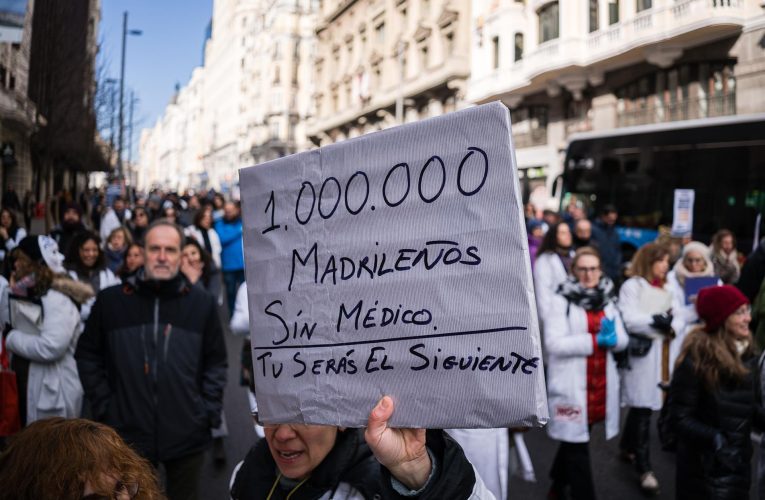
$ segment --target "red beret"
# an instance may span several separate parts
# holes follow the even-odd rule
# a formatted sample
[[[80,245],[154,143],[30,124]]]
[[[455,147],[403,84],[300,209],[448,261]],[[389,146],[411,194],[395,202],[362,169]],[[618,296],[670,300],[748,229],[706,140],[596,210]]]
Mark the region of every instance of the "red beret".
[[[710,333],[715,331],[722,326],[729,316],[735,312],[741,306],[750,302],[736,287],[729,285],[714,286],[701,289],[697,297],[696,306],[697,311],[700,317],[705,323],[705,330]]]

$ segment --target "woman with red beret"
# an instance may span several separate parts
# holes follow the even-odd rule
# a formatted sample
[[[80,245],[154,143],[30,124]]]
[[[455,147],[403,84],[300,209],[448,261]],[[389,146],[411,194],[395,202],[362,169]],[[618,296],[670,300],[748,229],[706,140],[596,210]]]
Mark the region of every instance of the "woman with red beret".
[[[670,388],[670,416],[677,438],[676,499],[740,499],[749,497],[752,446],[750,435],[753,426],[763,427],[763,415],[755,401],[755,389],[758,385],[756,372],[757,360],[750,330],[751,312],[748,299],[732,285],[703,288],[698,295],[696,307],[703,324],[689,332],[677,361]]]

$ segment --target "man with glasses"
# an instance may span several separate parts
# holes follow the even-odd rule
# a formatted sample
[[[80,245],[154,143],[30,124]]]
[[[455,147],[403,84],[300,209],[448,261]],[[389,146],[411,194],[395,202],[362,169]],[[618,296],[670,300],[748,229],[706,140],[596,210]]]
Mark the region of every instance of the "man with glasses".
[[[108,288],[99,294],[78,345],[76,356],[81,383],[92,406],[94,418],[111,426],[132,446],[155,465],[162,463],[166,470],[168,499],[197,499],[198,481],[205,451],[211,446],[211,429],[220,426],[227,365],[225,345],[215,299],[201,288],[192,286],[179,270],[184,236],[179,227],[165,220],[159,220],[150,226],[145,237],[145,265],[121,287]]]

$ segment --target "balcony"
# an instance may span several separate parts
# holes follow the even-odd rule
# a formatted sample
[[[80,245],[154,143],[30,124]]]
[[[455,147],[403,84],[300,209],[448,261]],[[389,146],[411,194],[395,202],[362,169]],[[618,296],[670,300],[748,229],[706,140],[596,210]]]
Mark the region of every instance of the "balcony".
[[[35,126],[36,108],[33,102],[25,95],[14,90],[2,89],[0,92],[0,118],[4,121],[6,126],[11,126],[21,131],[28,131]]]
[[[558,78],[572,71],[597,74],[615,66],[623,66],[646,60],[659,65],[680,55],[683,50],[702,44],[706,40],[714,40],[739,33],[746,20],[757,14],[744,0],[663,0],[654,7],[636,14],[613,25],[591,33],[575,33],[531,47],[521,60],[472,80],[469,89],[468,100],[475,102],[486,102],[519,90],[525,93],[543,90],[548,82],[557,82]],[[655,49],[650,56],[644,49]]]
[[[723,116],[736,114],[736,97],[734,92],[729,94],[700,99],[689,99],[661,106],[651,105],[641,109],[617,112],[617,127],[622,127],[701,118]]]
[[[543,128],[539,128],[512,134],[514,146],[517,148],[524,148],[544,145],[547,144],[547,127]]]

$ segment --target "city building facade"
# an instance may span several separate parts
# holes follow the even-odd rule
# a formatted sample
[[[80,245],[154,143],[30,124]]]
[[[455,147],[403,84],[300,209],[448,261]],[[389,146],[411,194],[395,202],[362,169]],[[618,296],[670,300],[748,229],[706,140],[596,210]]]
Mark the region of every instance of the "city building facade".
[[[7,41],[0,41],[0,192],[4,192],[11,185],[20,196],[32,188],[32,165],[30,145],[30,137],[37,127],[37,113],[35,103],[27,96],[31,47],[32,19],[34,7],[34,0],[29,0],[24,13],[17,27],[17,34]]]
[[[473,0],[472,69],[467,99],[478,104],[501,99],[511,110],[513,138],[525,198],[544,204],[557,175],[562,171],[562,155],[570,135],[577,132],[688,119],[765,111],[765,45],[765,10],[760,0],[595,0],[575,2],[547,0]]]
[[[465,101],[470,70],[470,37],[471,3],[467,1],[441,0],[326,0],[322,2],[316,29],[317,48],[314,60],[313,95],[315,111],[307,126],[308,137],[314,145],[320,146],[373,131],[455,110]]]

